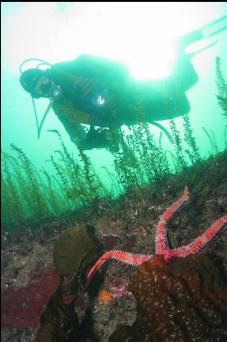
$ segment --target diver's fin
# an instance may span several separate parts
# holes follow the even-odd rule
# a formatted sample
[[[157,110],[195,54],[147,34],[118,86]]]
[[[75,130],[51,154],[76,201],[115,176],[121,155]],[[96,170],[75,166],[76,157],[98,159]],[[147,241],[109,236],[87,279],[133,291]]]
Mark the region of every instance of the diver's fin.
[[[213,46],[217,44],[218,40],[216,40],[211,43],[207,45],[200,49],[190,53],[186,53],[186,54],[189,58],[190,59],[191,59],[196,55],[199,53],[200,53]]]
[[[207,24],[206,24],[200,28],[201,33],[202,31],[203,38],[210,38],[212,36],[217,34],[221,32],[227,28],[227,15],[225,15]],[[216,30],[213,28],[215,25],[219,25],[223,21],[226,20],[225,26],[222,27],[218,26]],[[209,33],[210,28],[212,31]],[[208,30],[207,34],[206,31],[206,30]]]
[[[209,33],[211,34],[204,35],[204,38],[209,38],[213,36],[218,34],[227,29],[227,25],[214,32]]]
[[[198,29],[191,32],[190,32],[181,38],[179,42],[179,46],[181,50],[184,50],[192,44],[200,41],[204,39],[208,39],[222,32],[227,29],[227,15],[224,16],[213,21],[203,26]],[[221,23],[224,23],[224,26],[221,26]],[[223,22],[226,20],[226,23]]]

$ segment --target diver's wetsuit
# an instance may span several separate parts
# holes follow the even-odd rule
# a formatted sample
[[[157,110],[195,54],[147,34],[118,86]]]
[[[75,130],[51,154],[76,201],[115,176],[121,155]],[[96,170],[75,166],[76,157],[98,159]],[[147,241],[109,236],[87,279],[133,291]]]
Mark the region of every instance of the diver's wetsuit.
[[[53,104],[53,109],[69,134],[73,141],[76,135],[80,134],[80,124],[84,124],[102,127],[118,128],[124,124],[129,126],[141,122],[150,122],[168,119],[183,115],[190,111],[190,106],[184,91],[189,89],[195,84],[198,79],[197,75],[189,59],[186,55],[182,54],[176,64],[172,75],[162,80],[148,81],[139,81],[133,80],[130,76],[127,68],[123,65],[117,62],[113,62],[100,57],[84,55],[79,56],[75,61],[58,63],[52,66],[48,71],[49,75],[57,85],[60,85],[63,90],[62,96],[56,99]]]
[[[181,55],[174,67],[172,75],[161,80],[149,81],[136,81],[135,85],[138,91],[139,97],[144,110],[144,114],[146,122],[159,121],[173,118],[184,115],[190,111],[190,105],[185,93],[188,90],[198,81],[198,76],[189,58],[185,55]]]
[[[178,57],[172,75],[161,80],[147,81],[139,81],[130,77],[127,67],[120,63],[100,57],[85,55],[81,55],[76,60],[54,64],[44,71],[38,68],[24,71],[20,79],[21,84],[25,90],[31,94],[33,98],[46,97],[51,99],[50,103],[38,128],[38,137],[40,134],[42,125],[51,106],[67,131],[72,141],[78,145],[81,150],[104,147],[112,151],[119,149],[112,148],[120,138],[120,128],[123,124],[130,126],[142,122],[148,122],[162,129],[171,141],[171,137],[167,130],[156,121],[172,119],[190,112],[190,105],[185,93],[197,82],[198,76],[190,60],[196,54],[214,45],[218,40],[194,52],[189,55],[185,53],[185,49],[195,42],[215,36],[227,29],[227,14],[181,37],[178,43]],[[90,125],[90,130],[88,133],[84,125]],[[45,62],[41,64],[51,64]]]

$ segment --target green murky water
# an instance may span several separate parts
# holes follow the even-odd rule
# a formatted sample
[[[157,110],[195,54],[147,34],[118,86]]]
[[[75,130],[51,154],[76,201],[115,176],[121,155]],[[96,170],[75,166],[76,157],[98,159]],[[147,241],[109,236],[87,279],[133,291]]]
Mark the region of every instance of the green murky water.
[[[177,172],[187,167],[222,151],[226,148],[226,119],[217,99],[218,89],[217,63],[219,59],[222,76],[227,80],[227,31],[222,32],[217,43],[213,46],[195,56],[192,61],[199,76],[199,82],[186,93],[192,109],[186,116],[160,122],[174,137],[172,145],[165,135],[160,136],[160,129],[152,125],[138,125],[129,130],[126,126],[122,127],[122,137],[125,143],[121,144],[118,152],[112,154],[104,149],[95,149],[83,152],[79,151],[71,141],[63,126],[51,109],[43,125],[40,139],[38,139],[31,97],[21,87],[19,81],[19,66],[26,58],[40,58],[54,64],[61,61],[74,59],[82,54],[96,55],[121,61],[128,66],[132,75],[140,79],[160,79],[169,75],[174,57],[172,45],[174,39],[203,25],[227,13],[226,3],[189,3],[169,5],[165,4],[133,4],[71,3],[46,3],[45,6],[38,3],[12,3],[2,3],[2,197],[2,223],[7,229],[30,218],[35,222],[86,206],[106,197],[110,198],[130,189],[140,188],[153,182],[162,182],[171,173]],[[40,122],[48,104],[47,98],[36,101],[38,117]]]

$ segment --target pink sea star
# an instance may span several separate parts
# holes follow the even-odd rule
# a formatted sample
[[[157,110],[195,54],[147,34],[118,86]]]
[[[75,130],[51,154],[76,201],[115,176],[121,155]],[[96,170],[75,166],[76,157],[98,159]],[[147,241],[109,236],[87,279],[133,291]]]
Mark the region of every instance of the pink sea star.
[[[189,192],[187,186],[184,189],[183,195],[167,209],[161,217],[157,226],[155,239],[156,243],[156,255],[162,255],[165,260],[168,261],[171,259],[178,257],[185,257],[192,254],[196,253],[203,248],[206,243],[212,239],[227,221],[227,215],[224,216],[215,221],[204,233],[189,244],[188,245],[173,249],[169,249],[166,237],[167,229],[167,223],[173,215],[176,210],[187,200],[189,199]],[[112,250],[103,254],[98,260],[95,264],[90,270],[87,276],[87,284],[89,284],[94,275],[103,264],[110,259],[114,259],[131,265],[138,266],[146,262],[151,259],[154,255],[135,254],[119,250]]]

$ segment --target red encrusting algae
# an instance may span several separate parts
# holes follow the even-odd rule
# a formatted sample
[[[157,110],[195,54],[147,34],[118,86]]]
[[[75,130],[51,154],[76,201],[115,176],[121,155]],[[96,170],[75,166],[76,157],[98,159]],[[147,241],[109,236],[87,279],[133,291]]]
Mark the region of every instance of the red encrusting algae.
[[[28,286],[19,288],[10,288],[6,290],[2,291],[1,324],[3,327],[26,328],[30,328],[37,327],[39,324],[40,315],[43,309],[48,302],[49,299],[59,285],[60,281],[59,277],[54,269],[45,269],[40,269],[36,271],[36,280],[32,281]]]

